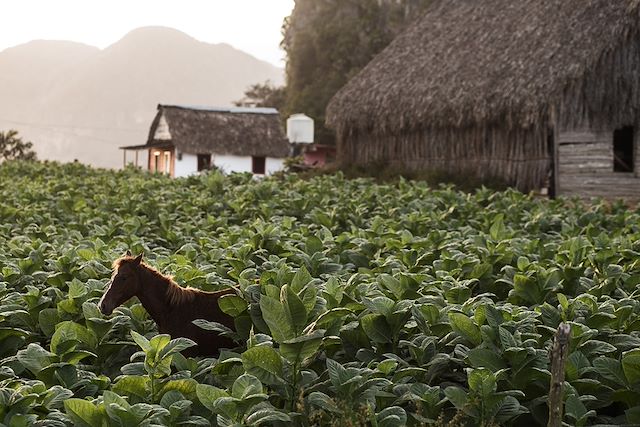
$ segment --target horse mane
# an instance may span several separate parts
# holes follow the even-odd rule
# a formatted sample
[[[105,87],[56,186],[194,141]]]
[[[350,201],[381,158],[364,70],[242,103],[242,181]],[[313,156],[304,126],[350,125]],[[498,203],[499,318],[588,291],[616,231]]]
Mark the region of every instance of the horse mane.
[[[192,302],[196,297],[196,295],[204,292],[198,289],[189,287],[185,288],[177,284],[170,275],[164,275],[155,268],[141,261],[140,266],[150,274],[158,281],[165,283],[167,285],[166,292],[166,296],[170,305],[174,306]],[[132,262],[136,257],[130,256],[124,256],[114,261],[113,266],[116,270],[123,264]]]

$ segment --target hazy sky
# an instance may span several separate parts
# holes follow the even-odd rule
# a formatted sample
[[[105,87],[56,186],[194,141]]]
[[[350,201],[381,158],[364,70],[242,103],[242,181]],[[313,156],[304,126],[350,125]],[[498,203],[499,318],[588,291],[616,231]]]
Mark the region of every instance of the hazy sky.
[[[0,50],[36,39],[71,40],[103,48],[117,41],[131,30],[142,26],[159,25],[178,29],[202,41],[213,43],[224,42],[274,64],[282,66],[284,54],[279,48],[282,21],[293,10],[294,0],[0,0]]]

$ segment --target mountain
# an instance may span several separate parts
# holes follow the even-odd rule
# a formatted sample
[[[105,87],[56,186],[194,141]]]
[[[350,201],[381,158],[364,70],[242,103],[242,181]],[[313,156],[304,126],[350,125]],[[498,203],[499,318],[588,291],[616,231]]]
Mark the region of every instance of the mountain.
[[[67,161],[77,160],[103,167],[118,167],[122,165],[122,152],[118,146],[144,144],[158,103],[225,106],[241,98],[247,86],[268,80],[279,85],[283,80],[283,70],[249,55],[226,44],[210,44],[199,41],[179,31],[163,27],[144,27],[131,32],[114,44],[103,50],[77,43],[58,41],[35,41],[0,52],[0,130],[17,129],[24,138],[33,142],[40,158]]]

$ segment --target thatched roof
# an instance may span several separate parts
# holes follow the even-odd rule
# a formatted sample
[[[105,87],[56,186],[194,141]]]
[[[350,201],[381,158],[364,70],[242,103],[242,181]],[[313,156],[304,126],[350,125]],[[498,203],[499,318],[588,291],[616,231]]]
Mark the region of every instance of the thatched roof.
[[[159,104],[157,114],[150,129],[147,146],[156,146],[169,142],[180,151],[190,153],[209,153],[244,156],[260,156],[281,158],[289,156],[290,146],[284,134],[277,110],[270,108],[217,108],[169,105]],[[171,139],[157,139],[157,129],[165,121]]]
[[[584,105],[605,111],[613,106],[603,99],[620,96],[615,102],[638,107],[640,96],[638,92],[638,48],[631,49],[623,59],[616,52],[621,47],[639,43],[639,0],[434,0],[426,14],[396,39],[332,99],[327,111],[327,122],[342,134],[358,132],[390,133],[426,128],[469,127],[495,124],[525,128],[553,116],[556,107],[561,108],[567,93],[583,93]],[[585,81],[593,85],[584,92]],[[602,77],[614,75],[615,68],[616,79]]]

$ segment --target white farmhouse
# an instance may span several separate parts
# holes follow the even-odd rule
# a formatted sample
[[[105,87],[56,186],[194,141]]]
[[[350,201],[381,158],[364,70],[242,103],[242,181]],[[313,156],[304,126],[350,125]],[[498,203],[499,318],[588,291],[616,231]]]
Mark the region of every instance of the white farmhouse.
[[[131,150],[138,151],[148,151],[148,170],[176,177],[184,177],[212,167],[217,167],[226,172],[249,172],[259,175],[268,175],[283,168],[284,159],[290,155],[290,146],[281,126],[278,111],[272,108],[217,108],[159,104],[146,144],[137,146],[120,147],[125,151],[125,165],[127,151]]]

